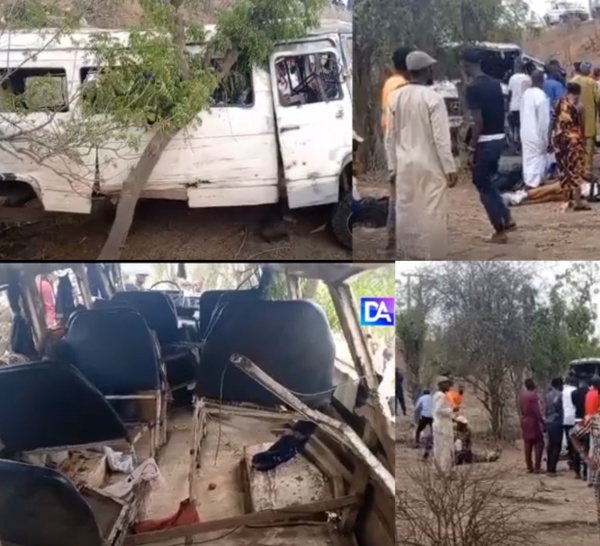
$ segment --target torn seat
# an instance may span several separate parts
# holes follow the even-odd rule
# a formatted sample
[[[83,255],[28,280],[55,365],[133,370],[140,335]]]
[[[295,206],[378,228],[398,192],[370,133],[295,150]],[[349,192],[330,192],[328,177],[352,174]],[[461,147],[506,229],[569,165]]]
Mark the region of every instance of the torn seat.
[[[73,449],[77,447],[113,443],[130,443],[129,434],[120,418],[98,389],[94,386],[73,366],[66,363],[47,360],[0,368],[0,451],[4,457],[11,457],[21,453],[42,450],[48,451]]]
[[[105,395],[131,430],[134,441],[147,429],[151,429],[153,451],[166,441],[166,389],[155,339],[141,316],[130,308],[109,308],[98,310],[82,310],[75,315],[64,339],[59,353],[62,359],[72,364]]]
[[[112,546],[120,543],[120,539],[125,531],[122,526],[131,507],[110,498],[94,490],[78,490],[70,480],[55,470],[40,466],[0,459],[0,543],[7,546]]]
[[[149,290],[150,291],[133,291],[117,292],[110,301],[115,305],[127,305],[136,310],[144,319],[149,327],[156,335],[160,346],[162,359],[166,366],[168,384],[173,391],[192,385],[196,377],[196,370],[199,360],[199,344],[186,341],[185,337],[179,328],[175,305],[169,296],[161,292]]]

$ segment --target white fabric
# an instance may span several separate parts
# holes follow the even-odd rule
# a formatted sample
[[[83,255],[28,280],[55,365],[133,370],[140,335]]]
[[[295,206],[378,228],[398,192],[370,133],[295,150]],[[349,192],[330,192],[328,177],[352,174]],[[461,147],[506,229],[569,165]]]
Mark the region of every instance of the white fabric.
[[[433,397],[433,423],[432,427],[433,433],[433,457],[437,468],[443,472],[447,472],[451,470],[454,464],[454,429],[452,417],[453,413],[450,403],[446,394],[438,390]]]
[[[443,97],[431,88],[423,85],[408,84],[393,92],[390,98],[389,120],[385,142],[389,170],[396,173],[395,185],[396,241],[397,258],[409,258],[426,260],[445,259],[447,252],[447,175],[456,171],[452,150],[448,115]]]
[[[508,89],[510,96],[509,111],[521,111],[521,102],[524,95],[525,91],[531,87],[531,78],[527,74],[521,73],[515,73],[510,78],[508,84]],[[521,126],[523,122],[521,118]]]
[[[481,135],[478,139],[478,143],[489,142],[498,140],[502,140],[507,136],[503,133],[501,134]]]
[[[575,420],[576,410],[571,397],[572,393],[577,389],[573,386],[569,385],[565,385],[562,392],[563,408],[564,414],[563,421],[565,426],[575,426]]]
[[[102,492],[114,498],[123,499],[130,497],[133,492],[134,487],[139,483],[143,481],[150,482],[152,488],[164,483],[164,479],[161,474],[158,466],[156,462],[152,457],[143,462],[130,474],[125,478],[104,488]]]
[[[520,135],[522,146],[523,168],[523,176],[525,184],[531,188],[539,187],[544,181],[548,167],[548,159],[547,155],[550,125],[550,109],[549,100],[543,90],[536,87],[532,87],[526,90],[522,98],[520,114]]]

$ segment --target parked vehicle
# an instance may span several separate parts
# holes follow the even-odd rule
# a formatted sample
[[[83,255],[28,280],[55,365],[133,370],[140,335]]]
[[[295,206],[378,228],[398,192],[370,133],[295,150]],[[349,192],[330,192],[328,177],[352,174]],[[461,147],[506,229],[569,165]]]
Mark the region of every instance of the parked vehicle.
[[[600,376],[600,358],[583,358],[574,360],[569,363],[569,373],[581,380],[588,380],[595,376]]]
[[[231,77],[214,91],[212,109],[201,114],[201,123],[181,131],[170,143],[152,173],[141,197],[183,200],[192,208],[263,205],[285,200],[291,209],[331,204],[333,218],[351,192],[352,156],[351,130],[352,122],[352,23],[323,21],[322,27],[301,40],[278,44],[273,51],[268,69],[241,61],[234,66]],[[92,211],[92,197],[118,195],[129,172],[137,162],[153,132],[140,133],[140,151],[136,151],[125,141],[111,142],[101,147],[83,147],[73,151],[73,155],[56,155],[40,165],[18,150],[30,145],[25,137],[18,136],[0,151],[3,172],[0,178],[0,196],[16,189],[31,188],[31,197],[37,197],[45,211],[88,214]],[[57,94],[27,105],[28,115],[3,113],[0,129],[5,134],[15,133],[14,122],[39,125],[52,114],[51,130],[56,131],[82,108],[84,85],[93,86],[94,76],[101,67],[93,66],[93,38],[99,29],[84,29],[71,35],[14,31],[4,33],[0,39],[0,53],[7,64],[2,74],[11,81],[10,90],[23,101],[27,85],[41,74],[55,78]],[[112,37],[124,44],[128,43],[128,32],[110,31]],[[190,45],[190,51],[201,50],[200,46]],[[209,34],[215,27],[206,27]]]
[[[582,4],[578,2],[568,1],[556,1],[551,3],[550,10],[546,13],[545,18],[546,24],[550,26],[568,22],[571,21],[586,21],[590,19],[590,14],[587,8]]]

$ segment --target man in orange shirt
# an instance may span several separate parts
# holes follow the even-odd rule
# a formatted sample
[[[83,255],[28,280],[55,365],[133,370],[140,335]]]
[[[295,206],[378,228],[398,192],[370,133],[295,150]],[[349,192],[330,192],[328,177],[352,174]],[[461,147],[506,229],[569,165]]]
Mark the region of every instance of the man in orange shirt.
[[[462,404],[464,393],[464,387],[460,384],[457,391],[453,389],[449,390],[447,395],[450,402],[452,406],[454,411],[457,412],[460,410]]]
[[[585,402],[585,415],[584,422],[586,422],[600,411],[600,377],[594,376],[591,381],[591,387],[586,395]],[[596,472],[590,467],[588,467],[588,471],[587,480],[588,484],[594,484]],[[590,442],[589,451],[590,455],[594,453],[594,447],[592,438],[590,436]]]
[[[394,51],[392,58],[394,69],[393,74],[386,80],[382,89],[381,100],[382,115],[381,119],[382,131],[385,138],[389,124],[390,110],[391,104],[390,99],[394,96],[393,92],[408,83],[409,79],[409,75],[406,65],[406,58],[413,50],[409,48],[400,47]],[[395,219],[394,192],[393,187],[390,195],[387,224],[388,236],[388,245],[387,250],[395,255]],[[393,180],[389,180],[393,184]]]

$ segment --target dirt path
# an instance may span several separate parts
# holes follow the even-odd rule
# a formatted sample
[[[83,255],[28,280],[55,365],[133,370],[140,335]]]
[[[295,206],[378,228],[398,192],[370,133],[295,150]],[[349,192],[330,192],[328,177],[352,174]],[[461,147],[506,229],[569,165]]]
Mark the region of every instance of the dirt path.
[[[563,260],[600,259],[600,204],[593,204],[591,212],[559,213],[555,203],[512,207],[513,216],[518,225],[518,230],[510,235],[509,243],[504,245],[494,245],[486,242],[492,231],[476,191],[468,179],[463,176],[458,186],[449,191],[449,218],[448,222],[449,244],[448,260],[526,260]],[[382,229],[363,230],[355,234],[354,251],[354,260],[385,259],[386,232]],[[372,177],[359,183],[360,191],[366,194],[385,195],[388,191],[384,180]]]
[[[592,491],[581,480],[576,480],[568,470],[564,462],[559,463],[559,478],[549,478],[544,475],[529,475],[525,473],[522,451],[514,447],[504,448],[500,461],[488,465],[506,472],[504,485],[511,494],[504,499],[522,508],[519,516],[528,524],[535,534],[537,546],[563,546],[567,544],[577,544],[577,546],[597,546],[600,542],[599,532],[596,523],[596,512]],[[407,470],[421,464],[418,450],[412,449],[410,445],[414,432],[414,425],[406,418],[401,417],[397,420],[396,455],[396,477],[398,490],[414,486],[406,474]]]
[[[351,260],[351,253],[340,246],[328,229],[320,229],[328,219],[325,209],[310,209],[305,211],[290,213],[286,225],[290,232],[289,240],[269,243],[263,240],[258,233],[266,209],[260,207],[201,209],[188,209],[184,203],[164,201],[147,201],[139,204],[134,222],[121,257],[126,260],[217,260],[224,259],[251,260]],[[83,260],[96,259],[110,229],[110,219],[101,215],[92,217],[65,215],[53,221],[9,229],[0,233],[0,259],[19,260]]]

